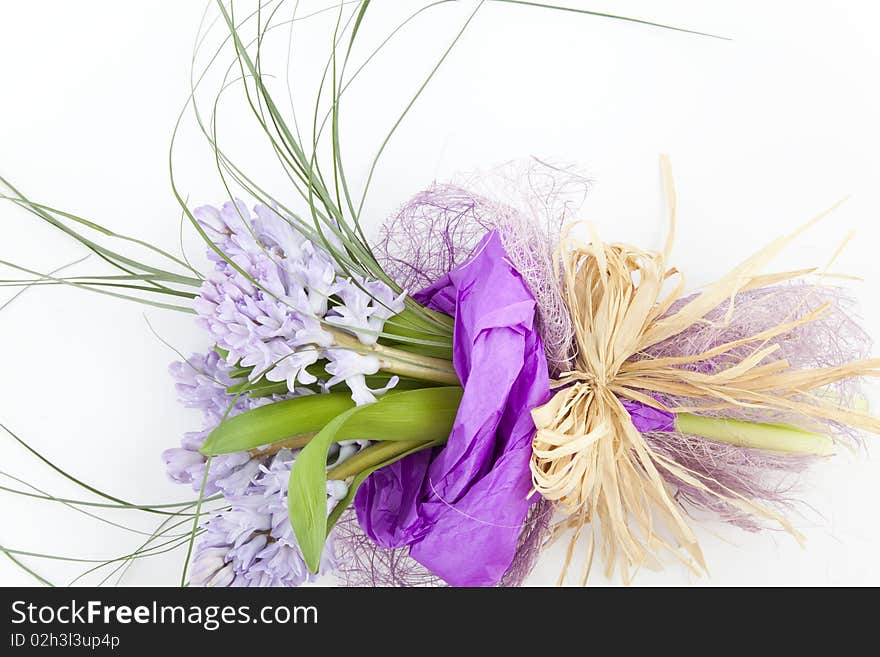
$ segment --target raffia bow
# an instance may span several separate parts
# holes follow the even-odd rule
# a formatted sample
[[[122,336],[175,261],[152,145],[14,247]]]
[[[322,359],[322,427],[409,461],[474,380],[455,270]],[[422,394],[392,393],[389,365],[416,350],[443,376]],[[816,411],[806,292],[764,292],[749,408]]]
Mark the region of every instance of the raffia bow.
[[[809,392],[848,377],[880,374],[880,360],[858,361],[838,367],[792,370],[786,360],[772,358],[778,347],[772,340],[827,313],[827,304],[802,317],[696,355],[653,359],[645,350],[699,322],[711,310],[728,300],[730,317],[736,293],[792,279],[812,272],[808,270],[761,276],[760,271],[791,240],[813,222],[792,235],[775,240],[672,313],[670,310],[683,291],[683,276],[667,266],[674,235],[676,201],[668,158],[661,161],[671,227],[663,253],[642,250],[628,245],[603,243],[592,229],[588,243],[572,238],[571,227],[562,236],[558,261],[564,297],[574,325],[576,353],[571,371],[563,372],[552,385],[559,390],[548,403],[532,411],[536,427],[531,468],[534,490],[569,514],[557,530],[575,527],[560,584],[584,526],[593,523],[581,581],[588,579],[599,527],[607,575],[619,564],[624,581],[629,582],[633,569],[658,566],[657,553],[669,550],[697,573],[707,569],[697,539],[686,521],[667,480],[679,481],[709,493],[740,510],[773,521],[801,540],[801,536],[782,514],[745,498],[653,451],[635,426],[620,399],[629,399],[663,409],[651,393],[695,400],[695,407],[665,409],[675,412],[714,411],[747,407],[799,413],[806,419],[829,419],[876,433],[880,431],[880,420],[869,415],[835,405]],[[743,345],[754,345],[748,356],[724,370],[706,373],[681,367],[723,354]],[[673,282],[672,290],[664,296],[663,288]]]

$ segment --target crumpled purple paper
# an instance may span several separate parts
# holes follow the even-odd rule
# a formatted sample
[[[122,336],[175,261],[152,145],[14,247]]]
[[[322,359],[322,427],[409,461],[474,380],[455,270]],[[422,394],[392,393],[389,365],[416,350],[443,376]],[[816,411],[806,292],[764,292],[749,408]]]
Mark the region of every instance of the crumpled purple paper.
[[[355,502],[358,519],[365,532],[380,545],[391,548],[410,545],[410,555],[452,586],[491,586],[497,584],[513,558],[522,525],[531,502],[527,497],[531,488],[529,464],[534,426],[529,411],[550,399],[548,370],[542,342],[535,325],[535,301],[529,289],[509,260],[496,231],[486,234],[470,260],[415,296],[430,308],[455,316],[453,363],[465,390],[450,438],[444,448],[417,453],[371,475],[358,490]]]
[[[527,497],[532,487],[529,466],[534,426],[530,411],[550,399],[549,376],[542,341],[535,325],[535,299],[508,257],[495,230],[484,236],[471,259],[414,296],[417,300],[431,308],[455,317],[453,364],[465,390],[450,438],[445,447],[419,452],[372,474],[359,488],[354,504],[363,531],[379,545],[388,548],[410,547],[410,555],[452,586],[496,586],[513,559],[520,531],[531,502]],[[640,431],[672,430],[673,415],[635,402],[623,401]]]

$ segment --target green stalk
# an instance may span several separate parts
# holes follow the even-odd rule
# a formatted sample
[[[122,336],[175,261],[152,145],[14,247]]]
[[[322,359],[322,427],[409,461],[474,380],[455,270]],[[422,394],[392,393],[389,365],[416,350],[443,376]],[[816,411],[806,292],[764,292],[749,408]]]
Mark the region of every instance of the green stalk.
[[[317,435],[317,431],[295,435],[283,440],[272,443],[264,448],[253,448],[248,451],[251,456],[256,457],[266,457],[277,453],[283,449],[287,449],[294,450],[303,448],[312,439]]]
[[[373,350],[380,360],[380,370],[401,376],[446,385],[460,385],[460,381],[450,360],[416,354],[400,349],[378,345],[374,345]]]
[[[437,443],[434,441],[410,440],[403,441],[381,441],[372,445],[352,456],[337,466],[330,469],[327,474],[327,480],[345,480],[415,448],[421,446],[426,447]]]
[[[829,436],[807,431],[785,424],[756,423],[730,419],[700,416],[682,412],[675,417],[675,430],[682,433],[695,435],[739,446],[781,452],[809,455],[817,455],[826,456],[832,454],[834,450],[833,442]]]
[[[371,354],[379,357],[381,370],[402,376],[415,379],[453,386],[460,385],[459,379],[450,360],[417,354],[381,344],[364,345],[356,338],[345,332],[333,329],[329,329],[334,338],[334,345],[360,353]]]

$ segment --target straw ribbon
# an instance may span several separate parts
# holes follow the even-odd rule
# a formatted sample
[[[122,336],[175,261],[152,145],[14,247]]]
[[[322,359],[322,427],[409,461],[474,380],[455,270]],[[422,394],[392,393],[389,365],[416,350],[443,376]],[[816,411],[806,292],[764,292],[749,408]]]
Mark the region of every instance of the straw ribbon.
[[[668,481],[679,481],[712,494],[740,510],[775,522],[800,539],[800,535],[780,513],[751,501],[652,450],[634,424],[620,399],[628,399],[664,409],[654,397],[694,399],[694,408],[669,408],[672,412],[718,410],[748,407],[800,413],[807,419],[830,419],[880,433],[880,421],[868,415],[836,406],[808,392],[847,377],[880,374],[880,360],[862,361],[838,367],[792,370],[786,360],[774,359],[774,339],[824,315],[827,306],[799,318],[692,356],[650,358],[644,350],[683,331],[722,303],[729,302],[731,314],[736,293],[799,277],[804,271],[768,276],[759,272],[798,233],[775,241],[671,312],[683,289],[683,277],[667,265],[675,227],[675,197],[668,159],[660,160],[669,208],[671,230],[663,253],[646,251],[624,244],[604,244],[591,228],[588,242],[574,238],[571,225],[560,240],[558,266],[565,301],[574,325],[576,354],[570,371],[561,373],[552,386],[558,390],[549,402],[531,412],[536,426],[531,467],[534,490],[558,504],[569,516],[557,530],[575,527],[565,568],[569,566],[575,544],[585,526],[592,525],[582,578],[586,582],[598,535],[609,576],[618,564],[626,582],[635,568],[658,565],[657,552],[670,551],[697,572],[706,570],[699,544],[672,495]],[[706,372],[680,367],[723,354],[743,345],[750,346],[746,356],[722,370]]]

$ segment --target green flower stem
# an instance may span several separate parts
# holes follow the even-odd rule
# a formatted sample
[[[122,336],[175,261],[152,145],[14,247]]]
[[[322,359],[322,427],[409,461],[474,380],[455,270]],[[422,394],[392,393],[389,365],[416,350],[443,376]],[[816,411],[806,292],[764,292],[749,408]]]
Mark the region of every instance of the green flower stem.
[[[264,457],[276,454],[283,449],[288,449],[295,450],[304,447],[318,432],[308,432],[301,434],[295,435],[270,444],[262,448],[255,448],[248,450],[249,454],[254,457]]]
[[[422,445],[426,447],[436,444],[436,441],[407,440],[390,440],[377,442],[349,458],[339,465],[329,470],[327,474],[327,480],[344,480],[359,474],[365,470]]]
[[[756,423],[730,419],[700,416],[682,412],[675,417],[675,430],[682,433],[695,435],[744,447],[791,453],[810,455],[831,455],[834,450],[833,442],[829,436],[807,431],[785,424]]]
[[[418,355],[402,350],[380,345],[374,345],[374,352],[379,357],[381,370],[402,376],[447,385],[460,385],[460,381],[454,369],[451,361],[434,357]]]
[[[363,344],[356,338],[345,332],[334,329],[329,329],[333,335],[335,344],[340,347],[360,353],[371,354],[379,357],[381,370],[394,374],[424,381],[428,381],[445,385],[459,385],[460,381],[450,360],[421,355],[379,344],[367,345]]]

